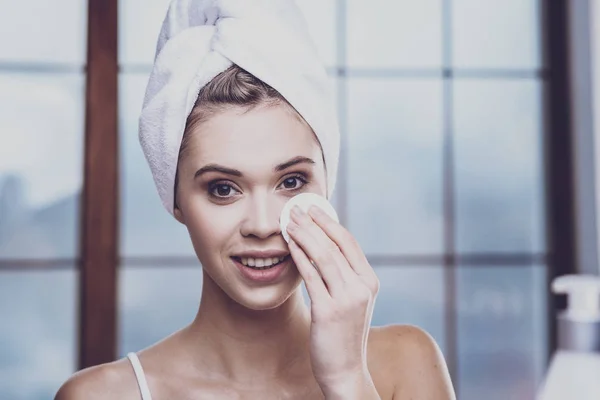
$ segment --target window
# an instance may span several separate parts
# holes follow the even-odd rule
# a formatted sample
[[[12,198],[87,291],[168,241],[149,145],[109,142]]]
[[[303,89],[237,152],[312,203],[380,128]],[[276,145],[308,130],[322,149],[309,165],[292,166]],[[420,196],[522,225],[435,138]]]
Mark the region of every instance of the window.
[[[86,16],[86,3],[78,0],[13,2],[2,0],[0,6],[0,61],[0,399],[51,399],[59,385],[76,370],[77,301],[79,214],[79,200],[82,182]]]
[[[548,93],[554,93],[554,108],[562,101],[549,87],[550,79],[563,79],[564,69],[548,74],[550,66],[543,63],[542,44],[559,31],[544,32],[542,10],[557,3],[528,0],[485,2],[478,0],[365,1],[357,0],[297,0],[306,17],[335,89],[342,137],[339,179],[333,200],[342,222],[355,234],[382,283],[372,321],[373,325],[404,323],[420,325],[437,340],[448,362],[459,399],[532,398],[547,365],[547,350],[552,344],[552,332],[548,333],[547,279],[554,274],[547,236],[558,229],[549,211],[547,182],[555,183],[560,146],[553,146],[553,158],[545,158],[546,141],[555,135],[548,125]],[[31,399],[51,398],[57,387],[89,357],[76,344],[90,322],[78,317],[78,291],[85,295],[90,287],[81,285],[79,270],[91,255],[80,253],[84,118],[102,111],[85,107],[85,76],[90,71],[86,51],[86,16],[95,0],[32,1],[25,4],[0,0],[6,12],[0,14],[0,324],[0,398]],[[108,290],[98,292],[96,301],[118,302],[117,314],[109,316],[103,357],[108,361],[149,345],[189,323],[197,311],[203,276],[185,228],[163,210],[138,142],[137,124],[159,30],[170,0],[100,0],[118,4],[119,153],[119,247],[117,277],[110,275],[116,266],[107,264],[105,278],[118,282],[118,296]],[[26,22],[34,29],[21,29]]]

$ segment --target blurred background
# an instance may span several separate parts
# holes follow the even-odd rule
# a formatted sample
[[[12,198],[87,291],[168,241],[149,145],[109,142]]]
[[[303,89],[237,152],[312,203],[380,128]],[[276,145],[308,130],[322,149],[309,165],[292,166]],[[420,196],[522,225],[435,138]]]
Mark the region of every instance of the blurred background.
[[[337,102],[343,139],[339,181],[333,200],[343,222],[357,238],[381,280],[372,325],[407,323],[425,328],[437,341],[445,355],[459,399],[533,399],[556,345],[555,311],[565,303],[548,292],[553,277],[568,273],[598,273],[596,144],[594,130],[598,122],[594,97],[600,95],[600,68],[594,63],[600,47],[592,32],[600,21],[599,5],[587,0],[298,0],[330,75]],[[109,361],[146,347],[190,322],[198,308],[202,274],[186,231],[162,207],[137,139],[137,122],[161,24],[169,0],[0,0],[0,399],[49,399],[70,375],[83,367]]]

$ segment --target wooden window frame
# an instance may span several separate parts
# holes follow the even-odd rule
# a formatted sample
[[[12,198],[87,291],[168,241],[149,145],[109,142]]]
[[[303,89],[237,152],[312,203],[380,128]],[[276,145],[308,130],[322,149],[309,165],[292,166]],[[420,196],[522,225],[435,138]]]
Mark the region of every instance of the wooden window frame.
[[[115,360],[117,351],[117,302],[119,215],[118,108],[118,0],[88,0],[88,33],[85,123],[84,178],[81,209],[81,246],[79,299],[79,369]]]

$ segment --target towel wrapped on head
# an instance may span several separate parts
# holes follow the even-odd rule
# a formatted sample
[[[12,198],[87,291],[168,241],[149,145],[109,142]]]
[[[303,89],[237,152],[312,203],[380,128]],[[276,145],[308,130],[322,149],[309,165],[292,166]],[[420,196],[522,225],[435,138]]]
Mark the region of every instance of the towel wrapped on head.
[[[321,145],[327,174],[327,196],[331,196],[335,185],[338,167],[340,135],[326,72],[310,36],[304,19],[294,0],[172,0],[159,35],[154,64],[149,80],[139,122],[139,139],[163,204],[169,213],[174,213],[174,188],[178,157],[187,118],[195,105],[200,90],[216,76],[235,64],[276,90],[286,99],[311,127]]]

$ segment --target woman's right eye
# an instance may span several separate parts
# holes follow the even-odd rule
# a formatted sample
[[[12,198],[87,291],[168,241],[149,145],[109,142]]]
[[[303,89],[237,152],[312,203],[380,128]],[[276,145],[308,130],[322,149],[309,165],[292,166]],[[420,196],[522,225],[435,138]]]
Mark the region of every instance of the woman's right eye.
[[[232,191],[236,191],[235,190],[231,185],[220,183],[222,184],[215,184],[210,187],[209,191],[212,196],[220,199],[229,198]]]

